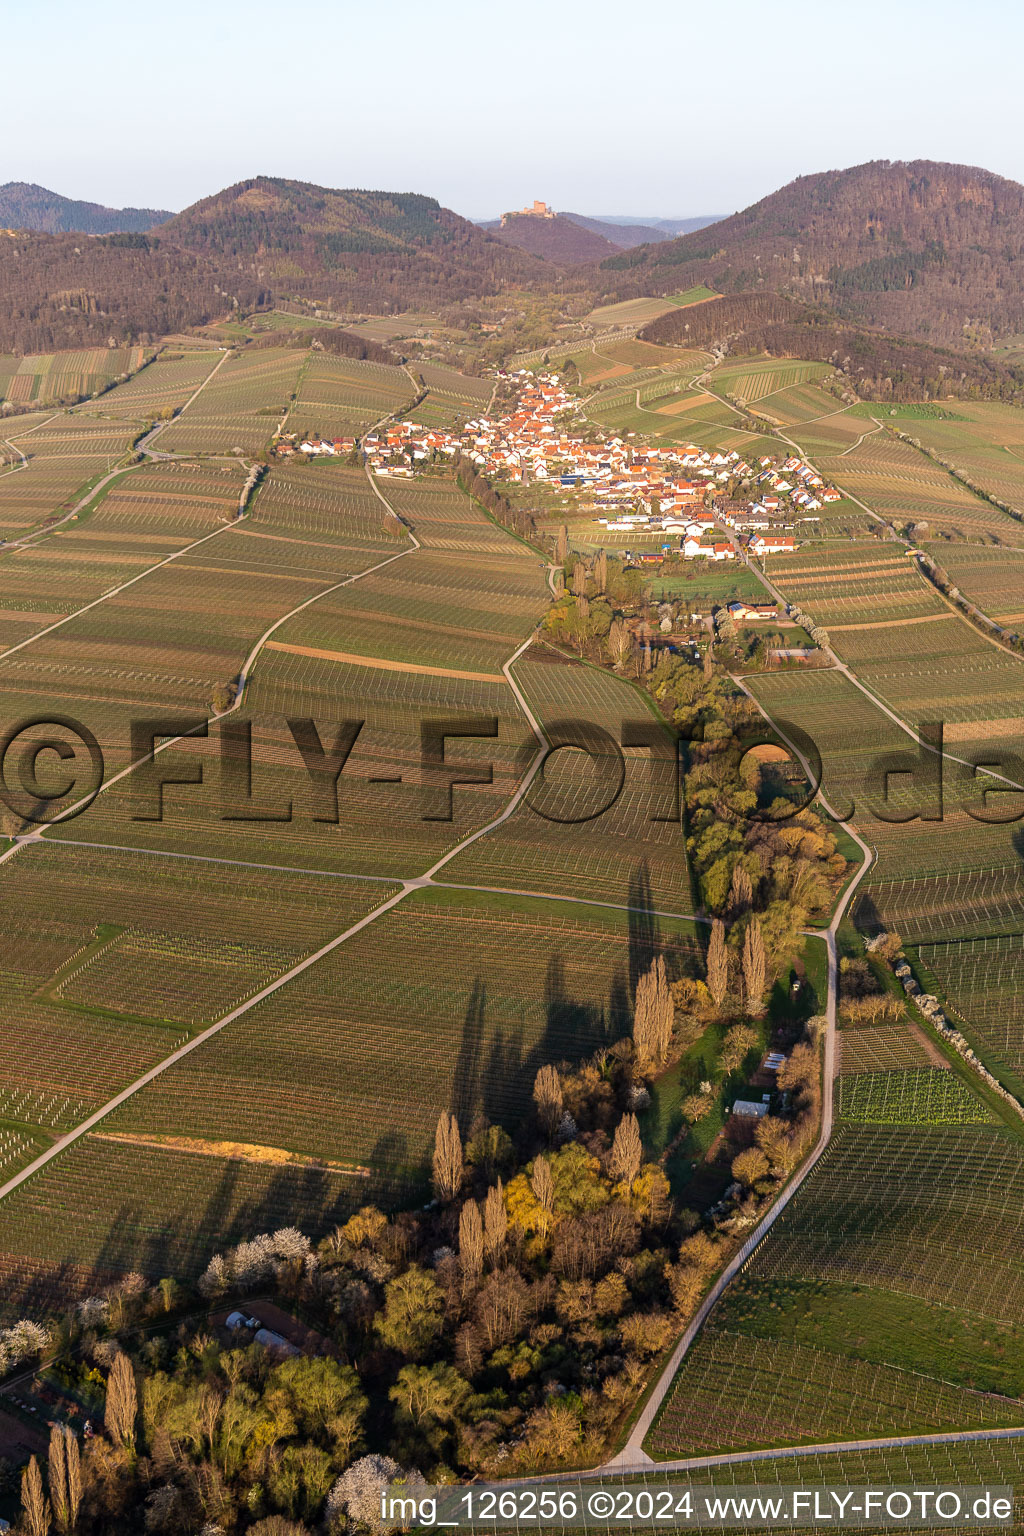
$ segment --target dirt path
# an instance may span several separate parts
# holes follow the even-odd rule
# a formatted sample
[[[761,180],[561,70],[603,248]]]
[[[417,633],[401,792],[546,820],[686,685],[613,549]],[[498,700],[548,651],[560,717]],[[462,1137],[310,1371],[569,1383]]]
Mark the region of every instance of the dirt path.
[[[421,675],[504,684],[507,680],[504,675],[446,668],[402,662],[360,654],[300,646],[270,641],[265,648],[272,650],[382,670]]]

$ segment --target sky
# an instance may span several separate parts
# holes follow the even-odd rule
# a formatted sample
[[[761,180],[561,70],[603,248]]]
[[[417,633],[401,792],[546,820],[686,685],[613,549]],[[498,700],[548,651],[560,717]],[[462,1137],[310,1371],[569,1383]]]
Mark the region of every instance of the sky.
[[[0,180],[37,182],[63,194],[106,204],[177,209],[244,178],[266,173],[333,186],[424,192],[469,217],[486,218],[539,198],[560,209],[589,214],[676,217],[732,213],[798,176],[881,158],[945,160],[977,165],[1024,182],[1024,145],[1014,73],[1024,50],[1024,7],[1014,0],[860,0],[856,7],[829,0],[647,0],[634,6],[602,0],[516,0],[499,6],[474,0],[393,0],[376,5],[310,0],[294,8],[271,0],[182,0],[156,7],[139,0],[9,0],[4,7],[4,133]]]

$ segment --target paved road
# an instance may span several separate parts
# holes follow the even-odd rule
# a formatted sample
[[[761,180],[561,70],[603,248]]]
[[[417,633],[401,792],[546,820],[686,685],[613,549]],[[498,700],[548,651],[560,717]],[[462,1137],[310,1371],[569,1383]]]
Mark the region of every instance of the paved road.
[[[109,483],[121,475],[131,472],[131,467],[123,464],[108,473],[66,513],[31,533],[3,544],[0,553],[6,553],[11,550],[31,544],[51,533],[79,515]]]
[[[138,451],[154,459],[170,459],[177,456],[172,454],[160,454],[147,446],[172,423],[178,421],[207,386],[232,354],[232,349],[223,349],[223,353],[215,366],[184,404],[174,417],[167,421],[158,423],[136,446]]]

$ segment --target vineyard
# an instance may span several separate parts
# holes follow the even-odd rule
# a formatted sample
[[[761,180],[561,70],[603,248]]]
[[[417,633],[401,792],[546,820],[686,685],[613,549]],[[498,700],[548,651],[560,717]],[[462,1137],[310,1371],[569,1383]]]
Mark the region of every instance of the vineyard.
[[[231,355],[185,414],[174,421],[159,436],[160,452],[200,454],[241,452],[257,453],[267,444],[290,407],[307,354],[293,349],[269,349]]]
[[[378,420],[411,404],[415,391],[410,375],[400,368],[333,356],[328,353],[313,353],[303,368],[297,396],[289,421],[289,430],[305,435],[312,432],[325,436],[357,436]]]
[[[1021,1143],[999,1129],[967,1125],[930,1127],[920,1122],[869,1126],[840,1123],[821,1162],[730,1289],[687,1356],[646,1445],[656,1457],[680,1456],[710,1450],[907,1434],[971,1425],[1020,1423],[1024,1375],[1024,1341],[1018,1327],[1024,1272],[1018,1258],[1024,1166]],[[892,1100],[891,1092],[878,1095],[872,1073],[841,1079],[840,1104],[849,1092],[876,1103]],[[916,1103],[931,1114],[935,1100],[931,1091]],[[944,1081],[956,1081],[951,1073],[925,1069]]]
[[[831,1348],[782,1343],[732,1333],[712,1324],[696,1343],[647,1443],[652,1455],[666,1459],[715,1451],[752,1449],[762,1445],[792,1445],[1017,1424],[1022,1405],[995,1395],[953,1388],[936,1379],[880,1363],[857,1360]]]
[[[691,911],[693,901],[682,830],[664,766],[649,747],[626,748],[623,789],[607,810],[603,809],[617,783],[618,759],[603,756],[597,742],[590,760],[578,751],[555,754],[545,775],[544,787],[491,836],[472,845],[449,865],[450,878],[461,882],[563,892],[578,897],[653,906],[671,912]],[[656,745],[660,733],[640,694],[624,682],[605,673],[538,651],[517,662],[514,675],[542,725],[561,719],[589,722],[620,743],[625,727],[652,732]]]
[[[68,404],[93,394],[122,376],[136,373],[147,356],[143,347],[101,347],[82,351],[19,357],[0,354],[0,403],[7,401],[16,406]]]
[[[985,546],[942,542],[926,544],[928,551],[966,597],[996,622],[1012,630],[1024,627],[1024,552],[999,545]]]
[[[918,944],[915,953],[927,978],[936,983],[950,1006],[962,1020],[981,1050],[1001,1068],[1015,1086],[1024,1082],[1024,937],[1018,932],[995,936]]]
[[[214,1020],[327,939],[351,912],[353,919],[381,899],[387,887],[347,882],[324,907],[322,885],[314,878],[124,852],[44,843],[19,856],[4,871],[11,909],[2,942],[5,978],[0,1081],[9,1097],[0,1102],[0,1118],[65,1129],[179,1044],[194,1028]],[[48,896],[58,879],[63,893],[58,917]]]
[[[992,1113],[955,1074],[937,1067],[926,1067],[859,1072],[842,1079],[838,1087],[836,1113],[839,1120],[867,1124],[960,1124],[983,1123],[993,1120]]]

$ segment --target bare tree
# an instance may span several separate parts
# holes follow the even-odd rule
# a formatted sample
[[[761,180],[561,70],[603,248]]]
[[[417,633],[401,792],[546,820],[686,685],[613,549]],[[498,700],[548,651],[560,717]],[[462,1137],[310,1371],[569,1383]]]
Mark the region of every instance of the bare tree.
[[[553,1065],[547,1064],[539,1069],[536,1075],[533,1092],[533,1096],[541,1128],[549,1139],[553,1138],[561,1120],[563,1109],[563,1095],[561,1083],[557,1070]]]
[[[105,1415],[105,1425],[113,1440],[129,1448],[134,1445],[136,1416],[138,1406],[136,1382],[133,1367],[128,1356],[122,1353],[116,1356],[108,1376]]]
[[[602,548],[595,559],[593,573],[597,591],[602,594],[606,592],[608,571],[607,552]]]
[[[78,1439],[70,1427],[65,1426],[65,1467],[68,1515],[68,1531],[73,1532],[76,1526],[83,1495],[82,1472],[80,1450]]]
[[[548,1213],[552,1213],[554,1202],[554,1186],[550,1164],[545,1157],[539,1156],[534,1161],[531,1179],[531,1186],[534,1194],[544,1211]]]
[[[54,1424],[51,1429],[48,1457],[48,1484],[55,1523],[59,1532],[67,1533],[72,1530],[77,1510],[77,1504],[72,1515],[72,1504],[69,1495],[68,1459],[69,1446],[73,1446],[77,1461],[78,1444],[73,1434],[66,1426]]]
[[[642,1071],[647,1071],[663,1062],[670,1046],[674,1019],[674,1004],[667,980],[664,958],[659,955],[638,982],[634,1008],[633,1038],[638,1062]]]
[[[610,1171],[614,1180],[624,1182],[631,1187],[639,1172],[643,1157],[642,1141],[636,1116],[631,1113],[621,1119],[616,1129],[610,1156]]]
[[[743,865],[738,863],[733,867],[731,886],[731,902],[733,910],[738,916],[749,910],[752,903],[753,893],[751,879],[749,873]]]
[[[66,1444],[63,1426],[54,1424],[51,1428],[48,1456],[48,1480],[54,1519],[59,1531],[63,1533],[69,1529],[67,1494],[66,1461]]]
[[[37,1459],[33,1454],[22,1476],[21,1493],[22,1507],[29,1536],[48,1536],[51,1526],[52,1512],[49,1500],[45,1496],[42,1477]]]
[[[719,919],[714,919],[706,960],[707,985],[717,1007],[721,1008],[728,990],[729,972],[729,962],[724,923]]]
[[[581,560],[577,560],[574,565],[572,579],[572,591],[574,596],[580,598],[586,596],[587,578],[586,564]]]
[[[447,1203],[457,1196],[462,1185],[464,1174],[463,1152],[458,1123],[455,1116],[444,1112],[439,1117],[435,1137],[435,1147],[433,1157],[433,1185],[438,1199]]]
[[[744,936],[742,964],[748,1012],[755,1016],[764,1012],[764,995],[766,983],[766,962],[763,936],[759,919],[753,916]]]
[[[459,1255],[464,1281],[472,1283],[478,1279],[483,1269],[484,1244],[483,1227],[479,1206],[475,1200],[470,1199],[462,1207],[459,1224]]]
[[[632,650],[632,636],[623,618],[618,617],[612,620],[607,639],[608,652],[611,660],[617,671],[623,670]]]
[[[500,1176],[496,1184],[488,1189],[485,1199],[484,1216],[484,1236],[485,1248],[488,1258],[495,1265],[503,1254],[507,1235],[507,1213],[504,1200],[504,1188]]]
[[[769,1170],[769,1160],[764,1151],[757,1147],[747,1147],[732,1160],[731,1169],[734,1179],[749,1187],[765,1177]]]
[[[556,541],[555,558],[558,563],[564,566],[568,560],[569,546],[568,529],[566,525],[561,525],[558,530]]]

